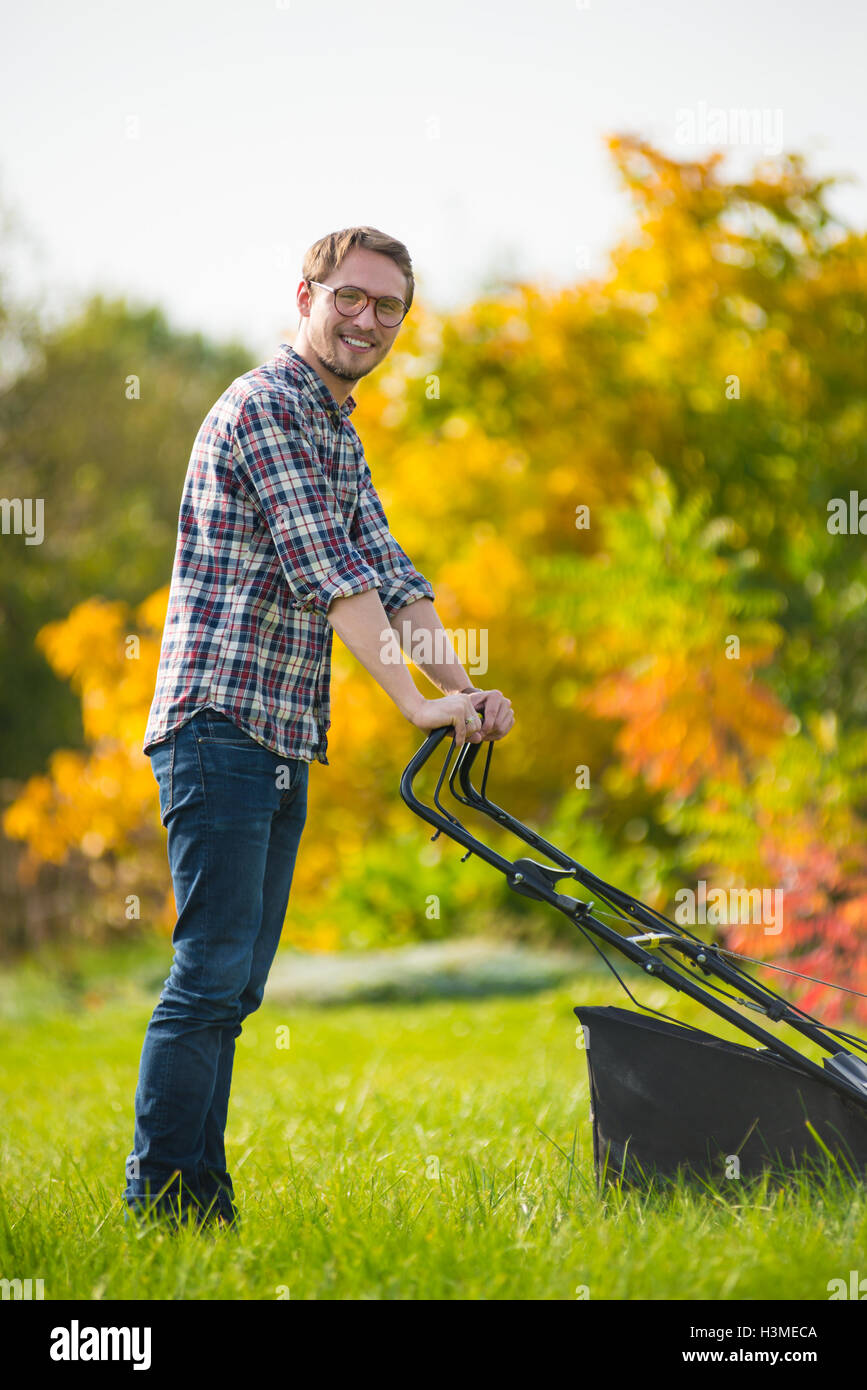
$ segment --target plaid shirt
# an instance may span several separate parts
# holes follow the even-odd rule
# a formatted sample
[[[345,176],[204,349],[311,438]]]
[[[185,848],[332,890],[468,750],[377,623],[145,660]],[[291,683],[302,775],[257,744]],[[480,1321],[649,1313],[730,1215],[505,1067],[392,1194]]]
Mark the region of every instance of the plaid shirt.
[[[433,589],[393,538],[356,431],[348,418],[357,403],[350,394],[340,408],[322,379],[289,345],[283,344],[269,361],[233,381],[205,418],[193,446],[180,507],[178,537],[155,691],[143,744],[146,753],[205,706],[224,713],[260,744],[287,757],[327,763],[327,731],[330,726],[330,665],[333,630],[325,615],[332,599],[378,588],[387,617],[418,598],[434,598]]]

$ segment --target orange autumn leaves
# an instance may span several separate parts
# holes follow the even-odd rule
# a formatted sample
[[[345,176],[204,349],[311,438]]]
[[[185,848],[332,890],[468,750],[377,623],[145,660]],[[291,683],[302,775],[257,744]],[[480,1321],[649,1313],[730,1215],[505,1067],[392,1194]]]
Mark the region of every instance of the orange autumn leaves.
[[[659,470],[637,485],[638,511],[612,513],[607,529],[608,547],[597,558],[579,599],[588,669],[597,677],[583,703],[595,715],[621,721],[615,744],[630,772],[643,779],[649,788],[683,798],[696,791],[703,780],[718,778],[742,789],[754,761],[771,752],[785,730],[789,712],[761,677],[782,640],[782,631],[761,610],[774,607],[773,595],[755,594],[747,601],[737,588],[737,567],[717,553],[732,528],[707,518],[701,497],[677,511],[669,479]]]
[[[670,478],[658,467],[635,482],[636,507],[607,510],[603,546],[588,565],[555,560],[537,565],[538,613],[553,616],[559,630],[575,631],[576,663],[583,681],[578,703],[596,717],[618,722],[613,742],[627,773],[655,792],[686,799],[707,780],[721,779],[743,790],[751,765],[774,749],[790,721],[787,709],[762,678],[784,636],[770,616],[776,604],[774,594],[757,591],[745,596],[738,585],[739,565],[718,552],[734,528],[722,519],[707,517],[707,500],[699,496],[678,508]]]

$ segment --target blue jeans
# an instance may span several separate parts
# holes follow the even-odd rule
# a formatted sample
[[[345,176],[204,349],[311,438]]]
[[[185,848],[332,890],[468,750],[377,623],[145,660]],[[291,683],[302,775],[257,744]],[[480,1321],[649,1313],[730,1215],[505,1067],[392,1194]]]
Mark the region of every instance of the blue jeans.
[[[134,1149],[127,1159],[124,1199],[130,1211],[150,1210],[187,1219],[235,1218],[234,1189],[226,1165],[224,1142],[235,1047],[244,1018],[259,1007],[283,926],[298,847],[306,818],[309,763],[268,751],[216,710],[203,709],[150,753],[159,789],[161,819],[168,831],[168,854],[178,915],[173,934],[174,961],[145,1034],[135,1099]]]

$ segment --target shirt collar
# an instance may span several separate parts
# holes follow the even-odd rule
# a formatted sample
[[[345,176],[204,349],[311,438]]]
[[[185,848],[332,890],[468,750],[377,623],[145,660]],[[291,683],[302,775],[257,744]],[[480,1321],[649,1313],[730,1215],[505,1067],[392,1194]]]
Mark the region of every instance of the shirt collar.
[[[342,417],[348,417],[356,407],[356,399],[350,394],[339,407],[334,396],[318,373],[287,343],[281,343],[276,356],[280,365],[307,396],[325,410],[335,427],[339,428]]]

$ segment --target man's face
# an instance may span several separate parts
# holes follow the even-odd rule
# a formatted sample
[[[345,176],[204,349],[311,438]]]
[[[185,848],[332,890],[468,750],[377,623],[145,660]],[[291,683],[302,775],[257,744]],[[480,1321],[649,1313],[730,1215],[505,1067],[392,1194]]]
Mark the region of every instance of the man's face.
[[[335,295],[315,284],[308,293],[306,286],[299,288],[298,307],[305,321],[306,340],[327,370],[341,380],[353,383],[374,369],[386,356],[402,326],[386,328],[376,318],[373,302],[352,317],[343,316],[335,306]],[[365,248],[356,247],[348,254],[339,268],[323,277],[320,284],[337,288],[354,285],[373,297],[396,296],[406,302],[407,285],[405,276],[392,258]],[[363,348],[353,346],[346,338],[361,341],[367,345]]]

